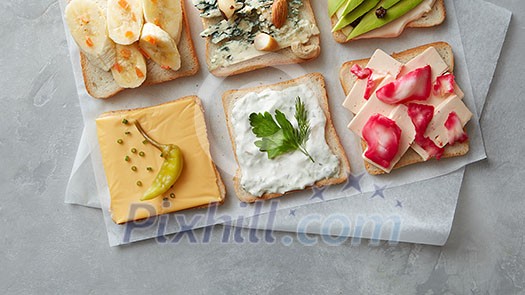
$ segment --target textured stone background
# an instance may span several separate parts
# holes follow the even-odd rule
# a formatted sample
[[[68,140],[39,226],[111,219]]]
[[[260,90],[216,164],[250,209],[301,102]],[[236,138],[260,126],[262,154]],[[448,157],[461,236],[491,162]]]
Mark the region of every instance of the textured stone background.
[[[525,39],[525,2],[516,0],[489,1],[513,11],[513,19],[481,121],[489,160],[468,167],[451,236],[445,248],[407,244],[370,246],[365,241],[358,247],[348,243],[336,247],[321,243],[312,247],[303,246],[296,240],[290,245],[220,243],[222,226],[214,229],[211,244],[193,245],[185,239],[176,245],[155,246],[155,241],[147,241],[120,248],[109,248],[103,222],[99,211],[63,204],[63,195],[83,126],[57,1],[0,1],[1,52],[0,65],[2,72],[1,86],[0,149],[2,156],[0,218],[0,291],[9,294],[37,294],[110,293],[168,292],[205,294],[263,293],[341,294],[358,293],[391,294],[523,294],[525,290],[524,214],[525,202],[523,197],[525,130],[521,124],[525,113],[525,91],[523,74]],[[491,41],[488,35],[479,46]],[[278,241],[283,234],[276,233]]]

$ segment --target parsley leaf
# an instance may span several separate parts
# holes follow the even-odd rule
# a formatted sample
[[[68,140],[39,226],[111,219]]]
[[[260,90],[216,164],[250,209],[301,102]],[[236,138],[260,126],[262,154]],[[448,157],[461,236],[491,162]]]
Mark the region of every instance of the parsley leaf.
[[[310,135],[311,131],[308,118],[308,113],[304,104],[298,96],[295,105],[296,112],[294,116],[297,122],[298,127],[296,129],[287,118],[285,114],[278,110],[275,111],[275,120],[269,112],[261,113],[252,113],[249,118],[250,124],[253,133],[260,139],[254,143],[261,152],[266,152],[269,159],[273,159],[280,155],[299,150],[313,162],[315,162],[306,149],[306,143]]]

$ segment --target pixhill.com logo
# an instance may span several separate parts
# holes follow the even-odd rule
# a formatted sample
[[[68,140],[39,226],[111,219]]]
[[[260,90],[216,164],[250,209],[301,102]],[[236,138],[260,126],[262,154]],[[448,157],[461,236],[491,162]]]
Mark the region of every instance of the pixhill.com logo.
[[[279,209],[279,198],[265,203],[260,202],[250,205],[238,203],[245,213],[237,215],[227,214],[219,214],[217,206],[211,206],[203,213],[186,214],[178,213],[156,216],[140,221],[126,223],[122,243],[126,244],[136,240],[138,236],[154,232],[158,243],[165,244],[175,244],[185,241],[195,244],[206,244],[218,238],[222,243],[249,243],[253,244],[264,243],[270,244],[281,243],[288,246],[296,241],[301,244],[310,246],[322,243],[336,246],[344,243],[351,239],[351,245],[361,245],[366,238],[370,245],[379,245],[379,240],[388,240],[392,245],[399,242],[402,225],[402,218],[398,215],[383,215],[379,214],[350,216],[346,214],[334,212],[328,215],[302,213],[301,208],[289,209]],[[276,226],[276,218],[294,218],[296,226],[293,230],[294,234],[283,234],[280,239],[276,238],[274,232],[283,229]],[[148,204],[140,203],[132,205],[130,215],[140,210],[146,210],[153,216],[156,208]]]

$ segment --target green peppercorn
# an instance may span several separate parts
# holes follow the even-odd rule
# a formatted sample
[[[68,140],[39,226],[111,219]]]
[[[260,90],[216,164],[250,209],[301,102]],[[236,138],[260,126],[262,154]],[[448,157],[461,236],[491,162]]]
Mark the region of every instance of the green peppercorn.
[[[175,194],[174,193],[170,193],[170,198],[175,198]]]
[[[145,155],[146,154],[142,151],[140,151],[139,154],[139,156],[144,157]]]
[[[128,120],[124,118],[122,121],[123,124],[127,124],[130,122]]]
[[[137,181],[136,185],[137,183],[137,186],[142,186],[142,182],[141,181]]]
[[[387,13],[387,10],[383,7],[382,6],[378,8],[375,12],[377,18],[381,19],[385,17]]]
[[[147,140],[143,140],[142,142],[144,145],[148,143],[148,141]]]
[[[117,142],[119,144],[123,144],[124,141],[122,139],[118,139]]]
[[[136,148],[132,148],[131,151],[132,153],[136,153],[137,151],[137,149]]]
[[[137,167],[136,166],[132,166],[131,169],[132,171],[136,172],[137,171]]]
[[[125,161],[128,162],[130,161],[130,157],[126,155],[125,157]]]

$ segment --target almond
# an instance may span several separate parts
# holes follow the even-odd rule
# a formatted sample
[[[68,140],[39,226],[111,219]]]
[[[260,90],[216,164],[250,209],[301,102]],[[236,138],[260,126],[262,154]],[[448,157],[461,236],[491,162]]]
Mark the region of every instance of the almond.
[[[288,15],[288,4],[287,0],[274,0],[273,4],[272,5],[272,23],[273,23],[275,27],[280,28],[283,26],[287,19]]]

